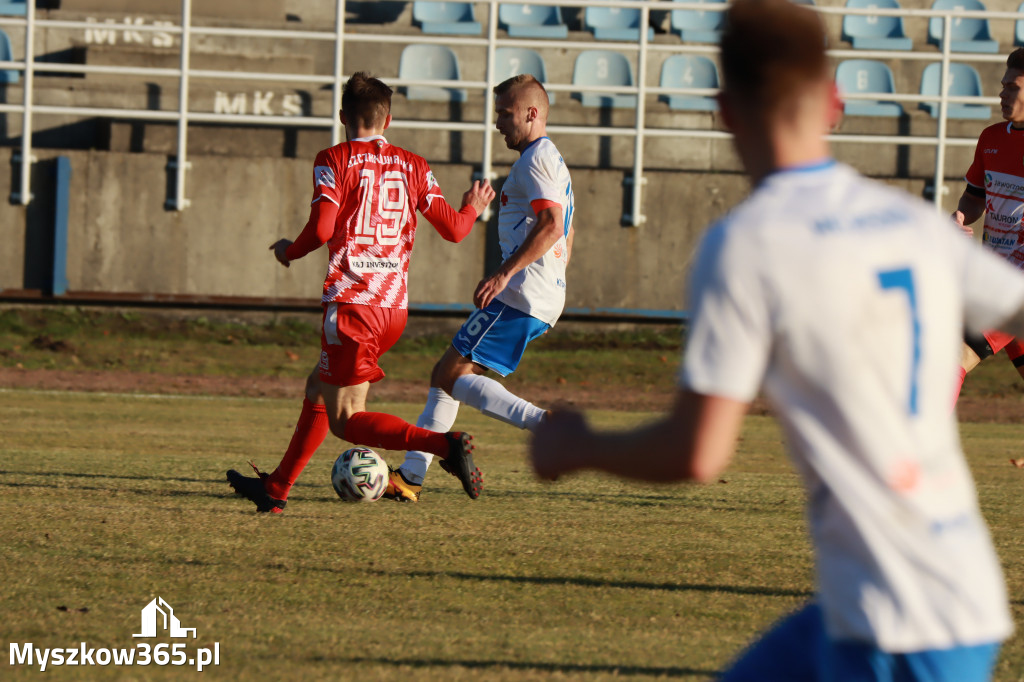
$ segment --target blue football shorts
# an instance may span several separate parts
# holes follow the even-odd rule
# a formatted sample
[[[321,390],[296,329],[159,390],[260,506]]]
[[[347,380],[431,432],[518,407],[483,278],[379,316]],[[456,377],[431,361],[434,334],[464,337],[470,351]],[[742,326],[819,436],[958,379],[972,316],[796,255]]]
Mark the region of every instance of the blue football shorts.
[[[516,369],[529,343],[550,329],[550,325],[499,301],[493,301],[485,308],[474,311],[453,338],[452,345],[462,356],[505,377]]]
[[[739,656],[720,678],[721,682],[776,682],[783,679],[789,682],[984,682],[990,681],[999,651],[998,643],[905,653],[884,652],[872,644],[848,640],[833,640],[827,636],[820,607],[811,603],[781,620]]]

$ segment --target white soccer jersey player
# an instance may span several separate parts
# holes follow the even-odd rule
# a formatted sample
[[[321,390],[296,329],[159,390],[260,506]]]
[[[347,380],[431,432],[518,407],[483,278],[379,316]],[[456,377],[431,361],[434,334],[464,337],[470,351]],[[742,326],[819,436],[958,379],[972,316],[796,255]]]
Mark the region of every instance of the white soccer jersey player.
[[[831,639],[872,642],[887,652],[909,652],[1002,641],[1012,630],[1002,574],[959,444],[956,423],[949,410],[964,323],[976,331],[997,326],[1024,303],[1024,280],[1001,260],[973,244],[928,205],[862,177],[845,165],[830,163],[768,175],[749,198],[705,235],[691,278],[691,325],[681,383],[694,392],[750,402],[761,388],[778,413],[794,461],[808,488],[808,521],[816,553],[818,598]]]
[[[507,286],[496,298],[507,305],[530,315],[550,325],[554,325],[564,308],[565,296],[565,277],[568,254],[567,238],[572,224],[573,196],[569,172],[558,150],[549,138],[541,137],[530,144],[512,166],[501,192],[498,226],[499,238],[503,261],[507,259],[520,248],[536,222],[536,208],[556,203],[561,206],[563,221],[563,234],[546,254],[511,277]]]

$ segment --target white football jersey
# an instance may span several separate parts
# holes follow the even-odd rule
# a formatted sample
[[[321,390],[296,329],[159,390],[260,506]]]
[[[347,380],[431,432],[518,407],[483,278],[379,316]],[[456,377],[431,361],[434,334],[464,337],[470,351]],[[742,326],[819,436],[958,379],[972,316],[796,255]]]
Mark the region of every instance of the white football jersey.
[[[530,144],[512,166],[501,190],[498,223],[499,240],[503,262],[521,247],[537,220],[532,204],[536,201],[556,202],[562,206],[563,234],[547,253],[514,275],[504,290],[497,296],[497,300],[553,326],[564,308],[565,296],[565,276],[568,257],[567,237],[572,224],[573,194],[569,172],[559,152],[549,138],[543,136]]]
[[[998,642],[1013,631],[1002,574],[962,452],[951,407],[963,331],[995,328],[1024,304],[1024,278],[999,258],[974,244],[929,205],[860,175],[844,165],[829,163],[769,175],[751,196],[704,236],[691,277],[691,321],[680,382],[697,393],[750,401],[762,388],[781,422],[792,458],[808,489],[808,521],[816,555],[818,597],[831,638],[868,641],[891,653]]]

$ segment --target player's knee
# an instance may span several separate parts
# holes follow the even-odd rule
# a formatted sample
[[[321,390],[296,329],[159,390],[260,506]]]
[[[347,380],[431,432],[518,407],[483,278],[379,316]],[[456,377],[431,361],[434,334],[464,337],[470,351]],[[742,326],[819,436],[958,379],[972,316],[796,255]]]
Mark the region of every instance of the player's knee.
[[[305,390],[305,395],[306,399],[313,403],[318,403],[322,402],[322,399],[319,382],[311,379],[307,379]]]
[[[349,415],[341,414],[339,415],[329,415],[329,427],[332,434],[336,437],[343,440],[345,439],[345,430]]]
[[[440,388],[450,395],[453,383],[456,378],[452,370],[451,363],[447,361],[448,357],[447,355],[435,364],[431,374],[431,386]]]

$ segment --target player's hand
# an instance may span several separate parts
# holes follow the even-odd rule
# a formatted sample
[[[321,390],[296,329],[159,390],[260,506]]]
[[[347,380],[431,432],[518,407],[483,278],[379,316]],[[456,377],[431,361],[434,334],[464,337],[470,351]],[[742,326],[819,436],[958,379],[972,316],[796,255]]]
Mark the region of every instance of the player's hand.
[[[969,237],[973,237],[974,231],[972,227],[964,224],[965,217],[962,211],[956,210],[951,215],[951,217],[957,226],[963,233]]]
[[[585,464],[586,440],[594,435],[580,412],[557,410],[549,413],[535,431],[530,446],[530,463],[538,477],[548,480],[555,480],[561,475],[577,470]]]
[[[270,250],[274,251],[275,258],[283,265],[286,267],[290,267],[290,261],[286,254],[286,250],[293,242],[287,239],[281,239],[270,246]]]
[[[469,190],[464,193],[462,203],[462,207],[469,205],[473,206],[478,215],[482,215],[485,209],[495,197],[495,192],[488,179],[481,181],[475,181]]]
[[[478,285],[474,293],[473,300],[474,304],[477,308],[482,309],[486,307],[504,290],[508,283],[509,277],[499,273],[495,274],[482,280]]]

